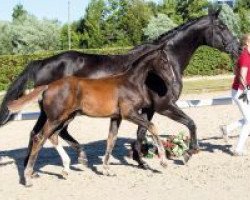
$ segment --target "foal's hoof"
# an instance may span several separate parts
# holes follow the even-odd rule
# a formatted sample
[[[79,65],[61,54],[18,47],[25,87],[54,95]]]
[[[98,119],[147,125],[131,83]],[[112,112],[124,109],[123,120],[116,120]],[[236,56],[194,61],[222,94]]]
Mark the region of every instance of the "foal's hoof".
[[[40,174],[39,176],[38,172],[33,172],[31,176],[32,179],[40,178]]]
[[[103,172],[102,172],[104,176],[116,176],[116,172],[115,174],[112,170],[108,169],[103,169]]]
[[[160,163],[162,167],[166,168],[167,166],[167,161],[161,161]]]
[[[67,180],[68,179],[68,175],[69,175],[68,171],[63,170],[61,174],[63,179]]]

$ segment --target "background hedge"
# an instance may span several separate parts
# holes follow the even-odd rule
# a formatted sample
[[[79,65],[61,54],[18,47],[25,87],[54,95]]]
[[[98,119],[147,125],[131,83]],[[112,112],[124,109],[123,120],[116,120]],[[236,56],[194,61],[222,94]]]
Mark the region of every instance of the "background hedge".
[[[193,57],[190,63],[185,72],[185,76],[204,75],[215,75],[219,74],[232,72],[233,63],[228,55],[217,50],[203,46],[199,48]],[[0,56],[0,90],[6,90],[8,86],[22,70],[26,67],[27,63],[31,61],[31,60],[35,60],[45,58],[59,53],[61,52],[42,52],[28,55],[8,55]],[[84,50],[85,53],[106,54],[113,54],[124,53],[128,51],[131,47],[125,47],[127,48],[99,49],[92,49]]]

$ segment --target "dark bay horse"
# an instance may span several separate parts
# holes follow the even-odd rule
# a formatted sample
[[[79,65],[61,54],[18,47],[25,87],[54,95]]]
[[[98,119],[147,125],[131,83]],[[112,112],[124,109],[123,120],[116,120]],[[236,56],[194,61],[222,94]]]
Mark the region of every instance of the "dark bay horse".
[[[133,64],[131,68],[121,75],[114,75],[110,77],[97,79],[89,79],[72,76],[61,79],[47,85],[39,86],[30,93],[18,99],[8,103],[8,111],[15,112],[21,110],[27,104],[35,100],[40,99],[43,110],[46,115],[46,122],[32,139],[32,146],[24,175],[26,186],[32,186],[31,179],[33,172],[33,168],[39,152],[46,140],[51,137],[63,128],[68,125],[71,120],[78,114],[96,117],[110,117],[112,122],[107,142],[107,146],[103,166],[104,174],[109,174],[109,170],[108,161],[116,140],[119,126],[123,118],[145,128],[152,134],[154,140],[157,145],[159,153],[161,165],[166,166],[166,157],[164,148],[154,124],[140,116],[139,111],[143,108],[149,107],[152,103],[147,88],[144,84],[148,75],[149,67],[146,67],[151,60],[162,52],[155,50],[147,55],[145,55]],[[64,174],[69,172],[64,169]]]
[[[164,47],[164,53],[149,62],[147,65],[153,69],[149,74],[146,81],[147,88],[149,89],[153,104],[151,108],[143,109],[144,115],[151,119],[155,111],[183,124],[189,128],[191,134],[192,142],[191,148],[197,149],[198,147],[196,132],[196,127],[192,119],[191,119],[177,107],[176,102],[182,90],[182,75],[192,56],[196,49],[202,45],[207,45],[228,53],[235,57],[238,55],[239,45],[238,40],[236,40],[223,22],[218,17],[220,11],[215,11],[206,16],[193,20],[174,29],[162,35],[151,43],[143,44],[135,48],[126,55],[95,55],[85,54],[73,51],[66,52],[46,59],[32,62],[27,67],[12,84],[9,88],[4,98],[0,112],[0,124],[4,124],[10,116],[7,106],[8,102],[16,99],[22,96],[26,85],[29,80],[34,82],[35,86],[45,85],[51,82],[66,76],[74,75],[80,77],[87,77],[96,78],[119,73],[127,69],[132,62],[141,55],[145,54],[152,46],[161,43],[166,44]],[[145,163],[141,160],[140,145],[145,136],[146,129],[139,126],[138,133],[138,138],[137,142],[134,146],[134,157],[142,167]],[[71,137],[68,132],[67,126],[60,131],[60,136],[67,141],[78,151],[80,160],[84,160],[84,154],[78,142]],[[42,111],[39,119],[31,134],[37,132],[36,130],[45,123],[45,115]],[[163,61],[163,65],[158,63]]]

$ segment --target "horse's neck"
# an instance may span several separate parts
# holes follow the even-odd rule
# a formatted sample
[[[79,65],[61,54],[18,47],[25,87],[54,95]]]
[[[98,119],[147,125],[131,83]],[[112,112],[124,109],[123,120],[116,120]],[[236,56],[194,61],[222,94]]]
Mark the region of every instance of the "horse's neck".
[[[176,35],[177,39],[173,38],[173,42],[168,49],[169,60],[173,67],[179,67],[180,72],[182,75],[184,70],[185,70],[189,63],[194,53],[198,48],[199,46],[203,45],[203,33],[204,32],[200,31],[193,32],[189,30],[184,30],[189,32],[185,33],[181,33],[181,35]]]

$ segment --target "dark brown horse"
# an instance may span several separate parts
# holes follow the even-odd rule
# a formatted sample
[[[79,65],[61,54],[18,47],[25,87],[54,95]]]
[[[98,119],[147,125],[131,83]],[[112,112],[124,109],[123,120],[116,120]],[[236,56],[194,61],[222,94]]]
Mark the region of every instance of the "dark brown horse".
[[[107,142],[107,147],[103,164],[104,174],[109,174],[109,170],[108,161],[116,140],[118,129],[122,119],[128,120],[147,129],[151,133],[158,148],[161,165],[166,166],[166,161],[164,148],[159,137],[155,126],[149,121],[138,114],[140,109],[149,107],[152,103],[147,88],[144,83],[145,82],[150,68],[146,67],[151,60],[161,53],[161,51],[154,50],[153,53],[144,56],[136,62],[125,74],[113,76],[107,78],[95,79],[86,79],[73,76],[58,80],[48,85],[40,86],[36,88],[29,94],[11,102],[8,105],[8,109],[12,112],[18,111],[27,104],[35,100],[38,100],[41,95],[41,104],[47,118],[45,123],[32,139],[31,149],[24,175],[26,186],[31,186],[31,179],[33,172],[33,168],[39,151],[47,139],[51,137],[57,137],[56,133],[69,124],[76,114],[80,114],[95,117],[111,117],[111,126]],[[62,173],[67,174],[66,168]]]
[[[159,58],[158,56],[147,65],[153,69],[149,74],[146,81],[153,103],[151,108],[143,109],[144,116],[151,120],[155,111],[167,116],[174,120],[186,125],[190,131],[192,142],[191,149],[198,149],[196,130],[196,126],[192,119],[180,110],[176,104],[176,102],[182,90],[182,79],[183,73],[196,49],[202,45],[207,45],[228,53],[235,57],[238,55],[239,43],[233,36],[226,26],[218,17],[219,11],[215,11],[206,16],[193,20],[174,29],[164,34],[155,40],[150,44],[145,44],[138,46],[126,55],[91,55],[73,51],[66,52],[46,59],[32,62],[28,66],[13,83],[8,90],[3,101],[0,111],[0,124],[6,123],[11,115],[7,107],[8,102],[17,99],[22,95],[28,80],[33,81],[35,86],[45,85],[63,77],[73,75],[80,77],[88,77],[95,78],[120,73],[128,68],[132,62],[152,48],[153,44],[165,44],[164,51]],[[146,128],[139,127],[138,132],[138,138],[137,142],[134,146],[134,158],[142,166],[146,166],[140,155],[141,142],[145,139]],[[85,157],[81,147],[78,142],[71,137],[68,132],[66,126],[61,131],[59,135],[73,146],[78,152],[80,161],[84,161]],[[46,117],[44,112],[41,112],[39,119],[32,132],[31,137],[45,123]],[[163,66],[158,63],[165,61]]]

